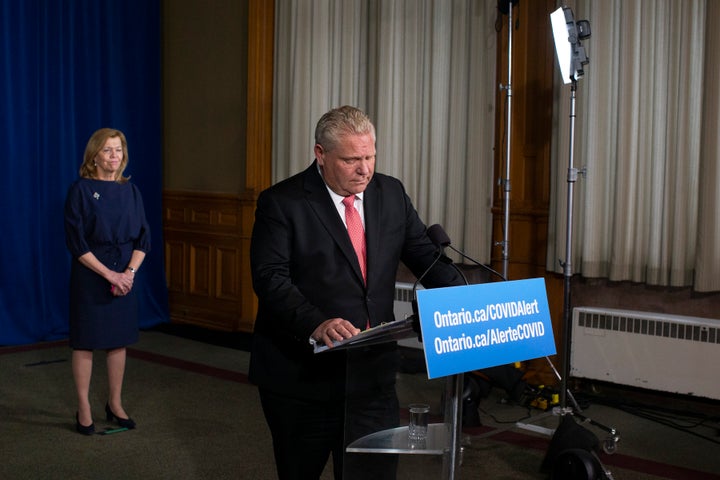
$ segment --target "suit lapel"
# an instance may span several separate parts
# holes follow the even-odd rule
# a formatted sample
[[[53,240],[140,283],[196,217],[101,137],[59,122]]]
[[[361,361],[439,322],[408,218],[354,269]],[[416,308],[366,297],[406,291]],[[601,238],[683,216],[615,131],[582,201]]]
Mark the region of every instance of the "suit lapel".
[[[309,205],[334,241],[343,253],[355,272],[358,279],[362,282],[362,273],[360,269],[359,263],[345,226],[339,216],[337,208],[333,204],[329,195],[325,184],[317,170],[316,162],[314,162],[305,172],[304,186],[306,193],[306,199]],[[367,221],[367,211],[366,213],[366,223]]]

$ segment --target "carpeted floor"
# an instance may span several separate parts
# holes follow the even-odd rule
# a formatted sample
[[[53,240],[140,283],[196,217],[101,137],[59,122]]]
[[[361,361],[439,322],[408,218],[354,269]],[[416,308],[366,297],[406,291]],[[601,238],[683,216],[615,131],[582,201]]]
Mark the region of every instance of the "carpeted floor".
[[[129,350],[124,397],[125,407],[139,426],[135,430],[103,435],[83,436],[74,432],[75,397],[70,368],[70,351],[63,342],[0,349],[0,479],[275,479],[270,437],[261,412],[256,389],[247,382],[247,337],[226,335],[209,340],[196,332],[184,336],[161,329],[141,333],[141,341]],[[624,402],[605,401],[591,404],[585,413],[593,419],[617,429],[621,438],[616,454],[600,456],[615,480],[720,479],[720,442],[717,403],[650,395],[644,398],[644,393],[616,391],[614,398],[622,397]],[[508,428],[528,413],[528,409],[503,403],[502,393],[493,391],[480,405],[483,426],[464,430],[462,461],[455,479],[547,479],[538,471],[550,442],[549,436],[519,428]],[[428,381],[423,373],[400,374],[398,391],[402,404],[419,401],[429,402],[438,417],[444,382]],[[442,456],[402,455],[398,479],[442,478]],[[688,413],[699,413],[701,421],[664,413],[664,421],[650,420],[624,407],[629,397],[635,402],[661,398]],[[103,352],[96,353],[91,397],[98,432],[114,426],[103,418],[106,384]],[[555,428],[559,418],[549,415],[529,422]],[[329,465],[322,479],[331,478]],[[602,439],[603,432],[589,427]]]

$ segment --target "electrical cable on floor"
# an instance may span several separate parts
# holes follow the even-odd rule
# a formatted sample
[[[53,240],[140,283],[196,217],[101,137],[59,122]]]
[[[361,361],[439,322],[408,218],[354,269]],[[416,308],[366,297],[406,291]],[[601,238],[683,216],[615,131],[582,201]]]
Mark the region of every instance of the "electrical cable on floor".
[[[532,409],[527,407],[527,415],[524,416],[517,419],[511,420],[500,420],[493,414],[483,408],[478,408],[479,412],[488,417],[496,424],[515,424],[519,422],[523,422],[527,420],[532,418]]]

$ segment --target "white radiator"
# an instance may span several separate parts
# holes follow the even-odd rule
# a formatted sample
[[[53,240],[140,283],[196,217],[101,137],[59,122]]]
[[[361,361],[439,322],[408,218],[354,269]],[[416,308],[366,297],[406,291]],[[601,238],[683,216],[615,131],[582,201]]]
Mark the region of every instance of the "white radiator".
[[[571,345],[570,376],[668,392],[720,399],[720,320],[646,312],[582,307],[573,308]]]

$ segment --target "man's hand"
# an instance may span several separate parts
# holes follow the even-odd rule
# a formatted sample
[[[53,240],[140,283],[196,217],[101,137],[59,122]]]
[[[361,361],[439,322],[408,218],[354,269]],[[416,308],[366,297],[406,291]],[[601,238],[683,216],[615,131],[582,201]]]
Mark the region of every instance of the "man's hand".
[[[331,349],[334,341],[340,341],[357,335],[361,330],[357,328],[350,322],[341,318],[335,318],[327,320],[317,327],[311,336],[315,340],[323,343]]]

